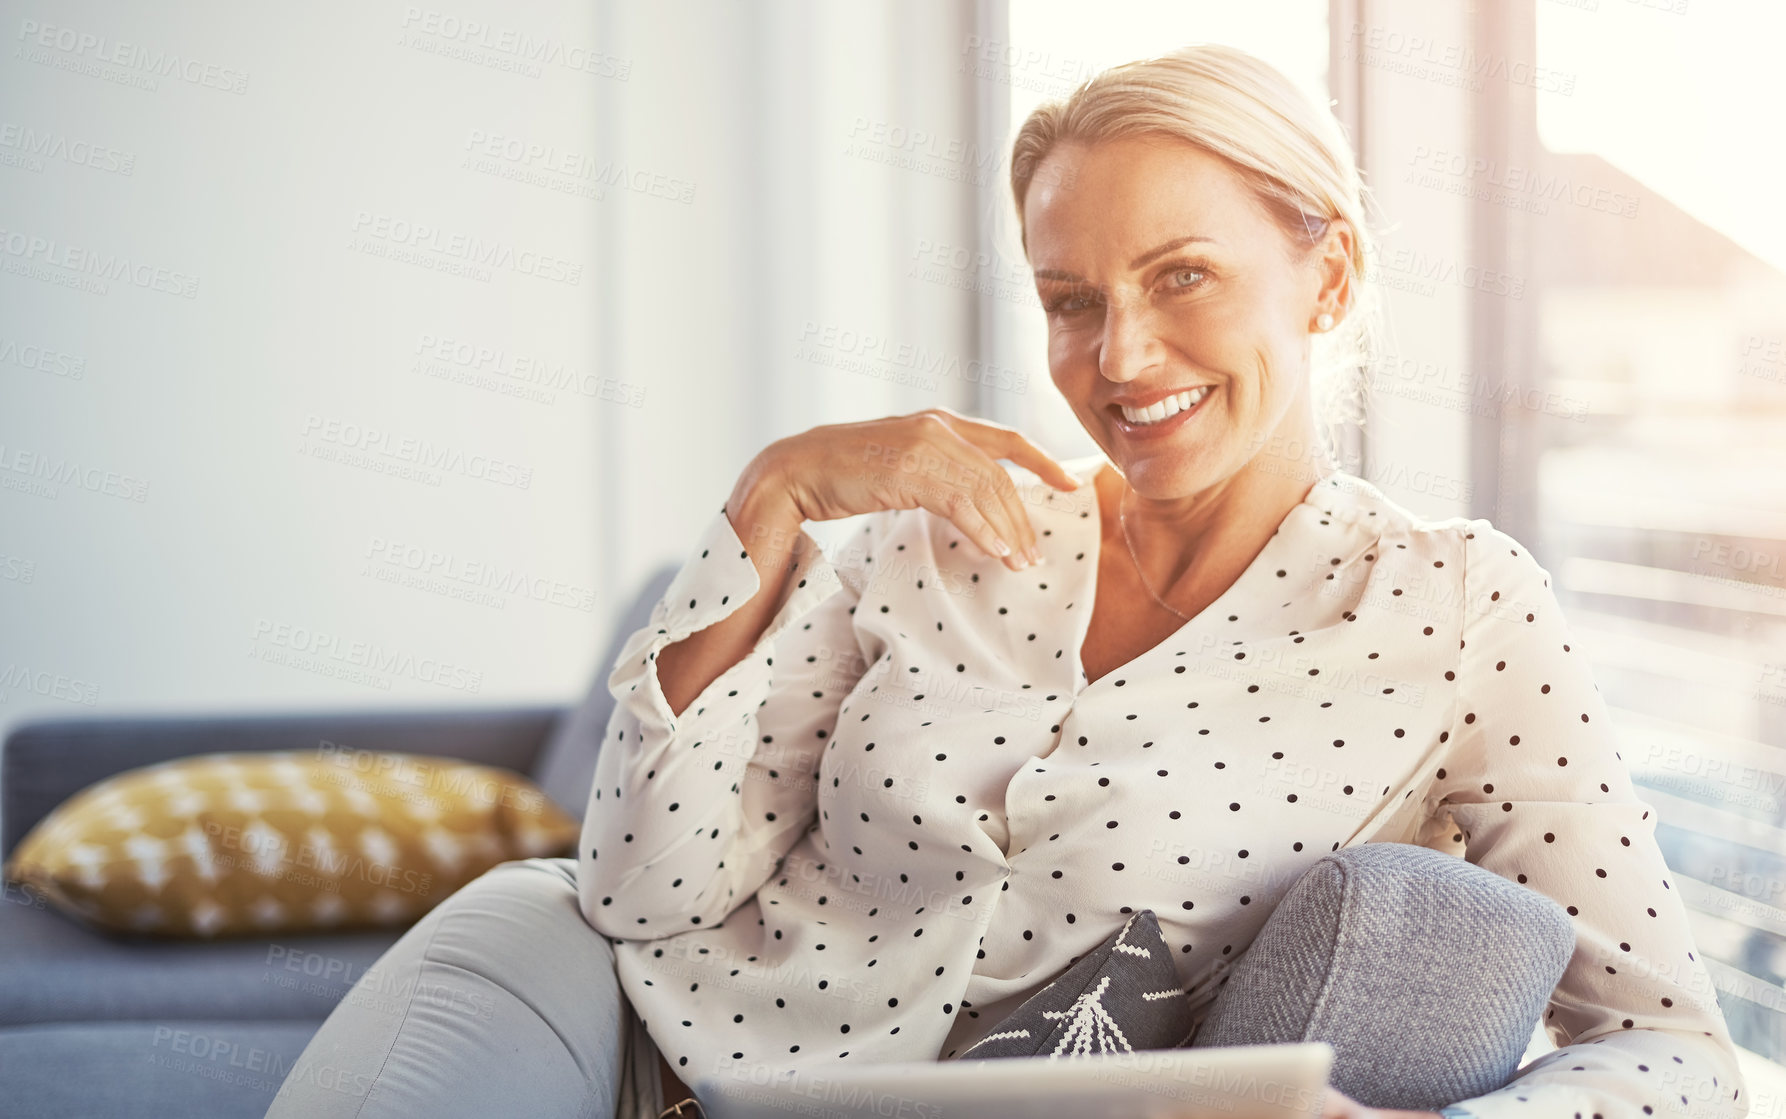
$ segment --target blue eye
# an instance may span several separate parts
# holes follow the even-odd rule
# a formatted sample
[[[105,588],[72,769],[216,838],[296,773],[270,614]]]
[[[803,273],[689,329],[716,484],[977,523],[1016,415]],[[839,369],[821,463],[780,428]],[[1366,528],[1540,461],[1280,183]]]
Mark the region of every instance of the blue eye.
[[[1201,270],[1193,268],[1180,268],[1170,273],[1170,279],[1174,288],[1187,288],[1195,286],[1202,281],[1204,274]],[[1192,277],[1194,278],[1185,282],[1184,277]]]

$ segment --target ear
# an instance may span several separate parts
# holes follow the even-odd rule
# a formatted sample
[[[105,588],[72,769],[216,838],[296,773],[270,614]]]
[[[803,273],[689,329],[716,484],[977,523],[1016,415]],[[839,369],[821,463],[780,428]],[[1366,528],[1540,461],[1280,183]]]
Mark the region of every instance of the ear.
[[[1314,249],[1314,259],[1319,278],[1319,286],[1311,318],[1324,313],[1332,315],[1335,326],[1343,321],[1352,304],[1351,277],[1351,263],[1354,246],[1354,230],[1342,217],[1331,220],[1322,240]]]

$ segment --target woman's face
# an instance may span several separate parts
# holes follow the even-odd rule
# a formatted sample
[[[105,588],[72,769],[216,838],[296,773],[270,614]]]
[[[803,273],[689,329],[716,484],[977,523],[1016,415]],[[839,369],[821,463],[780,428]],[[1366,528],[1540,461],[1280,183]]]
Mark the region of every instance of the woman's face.
[[[1157,500],[1192,495],[1231,476],[1261,453],[1307,459],[1315,437],[1308,387],[1310,331],[1323,310],[1340,318],[1349,233],[1336,221],[1325,252],[1293,245],[1226,161],[1184,141],[1152,136],[1059,145],[1037,170],[1025,199],[1028,255],[1048,324],[1050,375],[1080,421],[1136,492]],[[1162,420],[1158,415],[1188,401],[1192,406]],[[1149,415],[1124,411],[1163,404]]]

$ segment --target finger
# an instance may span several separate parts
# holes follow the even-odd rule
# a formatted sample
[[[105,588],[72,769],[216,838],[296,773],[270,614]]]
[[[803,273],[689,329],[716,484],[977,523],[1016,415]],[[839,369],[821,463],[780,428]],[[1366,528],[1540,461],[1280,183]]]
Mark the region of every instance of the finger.
[[[1354,1100],[1337,1089],[1329,1087],[1324,1095],[1320,1119],[1355,1119],[1360,1111]]]
[[[994,557],[1003,559],[1008,569],[1019,570],[1027,566],[1033,553],[1033,532],[1016,504],[1002,500],[996,485],[1001,481],[1015,493],[1006,470],[958,431],[947,419],[933,411],[919,414],[927,421],[918,429],[915,450],[924,476],[935,479],[937,487],[946,493],[957,493],[976,507],[979,517],[1008,548],[1002,555],[995,547],[989,550]]]
[[[919,498],[924,507],[950,521],[978,546],[987,558],[1008,560],[1013,553],[1009,545],[1002,540],[993,526],[966,492],[958,489],[944,490],[927,487]]]
[[[989,505],[996,511],[988,516],[1013,546],[1023,553],[1028,563],[1039,562],[1041,558],[1034,524],[1021,493],[1005,468],[993,459],[980,454],[987,479],[978,498],[984,508]]]
[[[1003,456],[1030,470],[1044,481],[1058,489],[1072,491],[1083,485],[1081,480],[1068,471],[1058,460],[1048,454],[1022,434],[1012,431],[1013,447]]]
[[[1016,553],[1005,558],[1007,567],[1015,571],[1027,567],[1039,554],[1035,547],[1036,535],[1016,487],[1005,468],[970,441],[959,437],[943,444],[941,449],[954,463],[953,476],[959,479],[978,509],[994,530]]]
[[[1033,561],[1033,546],[1023,540],[1023,530],[1011,520],[1010,512],[998,498],[996,494],[981,489],[967,492],[975,507],[993,528],[995,533],[1011,547],[1011,554],[1001,557],[1009,570],[1016,571],[1026,569]]]
[[[1032,563],[1043,562],[1030,506],[1038,495],[1028,487],[1020,488],[1011,475],[1010,471],[984,450],[976,447],[976,453],[991,478],[991,485],[1013,523],[1018,526],[1021,541],[1016,541],[1028,554]]]
[[[966,420],[955,425],[966,436],[970,435],[992,456],[1008,459],[1029,470],[1056,489],[1069,490],[1077,489],[1082,483],[1063,466],[1020,432],[1012,428],[984,421]]]

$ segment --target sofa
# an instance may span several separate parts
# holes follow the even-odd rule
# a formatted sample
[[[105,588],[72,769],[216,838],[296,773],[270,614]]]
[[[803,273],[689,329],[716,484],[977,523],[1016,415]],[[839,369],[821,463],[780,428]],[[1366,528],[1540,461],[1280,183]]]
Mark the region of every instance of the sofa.
[[[170,941],[99,934],[62,915],[30,892],[9,884],[0,898],[0,1114],[42,1119],[123,1117],[259,1119],[288,1070],[326,1016],[357,979],[403,931],[397,928],[342,934]],[[112,775],[173,758],[217,752],[312,751],[324,740],[363,749],[459,758],[527,774],[565,811],[580,820],[612,702],[605,681],[627,637],[644,624],[678,568],[668,564],[651,575],[623,609],[587,697],[580,704],[473,709],[42,720],[17,725],[0,748],[0,858],[71,794]]]

